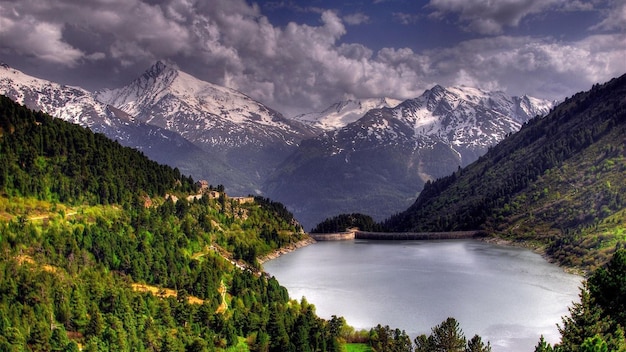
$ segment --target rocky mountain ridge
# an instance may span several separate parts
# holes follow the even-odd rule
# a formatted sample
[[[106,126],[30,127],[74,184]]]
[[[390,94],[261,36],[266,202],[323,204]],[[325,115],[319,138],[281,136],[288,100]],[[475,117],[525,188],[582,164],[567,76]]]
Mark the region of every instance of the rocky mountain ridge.
[[[122,88],[97,92],[96,99],[116,107],[143,122],[176,132],[197,145],[209,147],[235,148],[247,145],[264,146],[280,143],[290,146],[297,145],[301,139],[314,136],[318,130],[286,118],[279,113],[237,91],[200,80],[180,70],[174,65],[159,61],[149,68],[145,73]]]
[[[153,159],[176,167],[197,179],[207,179],[212,183],[225,185],[231,194],[263,194],[286,204],[307,227],[328,216],[343,212],[366,212],[379,219],[407,207],[428,180],[440,177],[476,159],[508,134],[517,131],[531,116],[545,114],[552,103],[529,97],[509,97],[501,92],[490,92],[468,87],[434,87],[419,97],[401,102],[388,98],[344,101],[333,105],[319,113],[306,114],[290,119],[237,91],[202,81],[180,70],[173,64],[158,62],[125,87],[91,93],[78,87],[69,87],[28,76],[5,65],[0,68],[0,92],[34,109],[40,109],[54,116],[89,127],[127,145],[140,149]]]
[[[401,100],[386,97],[384,98],[358,99],[350,99],[341,101],[333,104],[327,108],[320,112],[315,112],[298,115],[293,118],[326,131],[337,130],[363,117],[369,110],[387,107],[394,107],[401,103]]]
[[[418,98],[406,100],[395,107],[369,110],[363,117],[337,130],[326,131],[317,137],[307,141],[279,167],[264,187],[270,197],[294,206],[292,210],[306,227],[341,212],[346,213],[363,212],[380,220],[408,207],[419,193],[426,182],[447,175],[460,167],[471,163],[506,136],[516,131],[533,116],[546,114],[553,105],[549,102],[529,97],[510,97],[501,92],[490,92],[468,87],[445,88],[437,85]]]

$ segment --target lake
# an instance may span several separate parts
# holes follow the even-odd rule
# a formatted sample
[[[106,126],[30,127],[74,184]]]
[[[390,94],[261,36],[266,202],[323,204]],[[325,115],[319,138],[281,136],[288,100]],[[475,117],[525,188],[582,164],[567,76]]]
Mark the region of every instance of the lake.
[[[349,324],[357,329],[368,329],[378,324],[403,329],[413,338],[421,333],[430,334],[432,328],[451,316],[458,320],[467,339],[477,334],[490,341],[494,352],[515,351],[533,351],[542,334],[551,343],[558,342],[560,337],[556,325],[561,322],[561,317],[569,314],[568,309],[578,298],[582,277],[565,273],[561,268],[549,263],[539,255],[526,249],[496,245],[474,240],[408,241],[382,241],[353,240],[320,242],[297,250],[265,263],[263,268],[288,289],[291,297],[298,300],[303,296],[314,305],[319,316],[328,319],[332,315],[343,316]]]

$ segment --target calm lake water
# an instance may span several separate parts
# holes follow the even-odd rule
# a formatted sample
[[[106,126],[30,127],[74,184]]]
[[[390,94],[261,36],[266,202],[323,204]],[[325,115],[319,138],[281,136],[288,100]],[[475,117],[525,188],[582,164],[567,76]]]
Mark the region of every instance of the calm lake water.
[[[303,296],[316,307],[319,316],[330,319],[331,315],[344,316],[350,325],[358,329],[368,329],[379,324],[405,330],[413,338],[419,334],[429,334],[432,328],[451,316],[458,320],[467,339],[476,334],[490,341],[494,352],[515,351],[533,351],[542,334],[551,344],[560,340],[556,324],[561,322],[561,317],[569,314],[567,308],[577,300],[582,277],[565,273],[562,269],[545,261],[540,255],[524,249],[501,246],[473,240],[419,241],[376,241],[354,240],[350,241],[319,242],[265,263],[264,269],[279,280],[289,291],[291,297],[298,300]]]

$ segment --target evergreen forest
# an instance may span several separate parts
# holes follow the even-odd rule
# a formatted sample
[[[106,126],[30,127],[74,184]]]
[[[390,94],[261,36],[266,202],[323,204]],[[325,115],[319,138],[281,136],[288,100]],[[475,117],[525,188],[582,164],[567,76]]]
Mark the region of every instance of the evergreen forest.
[[[309,238],[284,205],[262,197],[230,198],[221,185],[204,185],[170,167],[150,161],[142,153],[80,127],[25,108],[0,95],[0,351],[353,351],[491,351],[491,345],[479,336],[465,337],[458,321],[451,317],[412,340],[404,331],[380,324],[367,331],[354,331],[342,317],[320,318],[306,299],[292,300],[285,288],[262,271],[258,258]],[[546,117],[536,118],[475,163],[447,177],[429,183],[412,207],[380,224],[363,214],[340,215],[317,226],[317,232],[332,232],[355,226],[366,230],[419,231],[482,230],[500,237],[545,248],[546,253],[563,265],[586,270],[588,277],[580,291],[580,302],[574,304],[559,326],[562,341],[552,346],[540,337],[534,351],[626,351],[626,268],[624,191],[626,108],[626,75],[567,100]]]
[[[376,223],[371,216],[358,213],[354,213],[350,214],[341,214],[325,220],[320,223],[310,231],[313,233],[337,233],[345,231],[350,228],[357,228],[362,231],[370,231],[375,232],[383,230],[383,227]]]
[[[389,232],[412,232],[478,230],[509,241],[541,249],[560,265],[588,272],[607,262],[617,246],[626,242],[626,151],[626,74],[603,84],[594,85],[590,91],[578,93],[554,108],[547,116],[534,118],[524,125],[519,132],[509,136],[473,163],[448,176],[427,183],[417,200],[409,209],[380,223]]]
[[[337,335],[330,329],[331,323],[316,316],[314,307],[305,301],[290,300],[287,291],[275,279],[260,273],[257,257],[305,238],[301,227],[281,204],[262,198],[240,200],[228,197],[221,186],[210,186],[202,193],[191,178],[183,176],[175,169],[152,162],[138,152],[77,126],[19,106],[7,98],[0,96],[0,351],[204,351],[227,350],[274,351],[335,351],[339,349]]]

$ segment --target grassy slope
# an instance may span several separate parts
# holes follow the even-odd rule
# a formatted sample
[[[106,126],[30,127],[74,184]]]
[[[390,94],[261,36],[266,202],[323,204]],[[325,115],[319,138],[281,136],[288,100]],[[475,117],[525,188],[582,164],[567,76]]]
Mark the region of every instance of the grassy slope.
[[[596,86],[589,92],[579,93],[556,108],[547,117],[533,119],[517,133],[509,137],[471,165],[426,187],[416,202],[406,211],[386,221],[388,228],[397,231],[416,231],[482,229],[499,236],[516,241],[522,241],[546,248],[548,253],[562,264],[590,269],[604,262],[617,243],[622,241],[625,222],[623,215],[626,204],[622,198],[626,187],[625,171],[626,105],[626,75],[603,85]]]
[[[79,344],[98,343],[92,336],[103,338],[100,333],[90,334],[84,322],[74,323],[74,306],[68,311],[60,311],[54,297],[69,300],[71,290],[83,292],[94,311],[108,312],[107,302],[97,295],[110,292],[129,299],[160,300],[162,306],[195,303],[184,307],[192,314],[199,314],[202,309],[223,314],[226,324],[202,327],[208,335],[201,336],[207,343],[223,346],[222,340],[236,332],[231,329],[236,318],[238,324],[263,323],[257,330],[265,331],[271,302],[282,311],[286,305],[287,293],[274,280],[256,276],[235,269],[230,258],[244,260],[255,266],[254,257],[299,240],[304,236],[299,226],[281,204],[262,199],[242,203],[219,192],[219,196],[188,202],[183,199],[191,190],[192,180],[183,177],[175,182],[176,171],[149,161],[138,153],[78,127],[27,110],[0,97],[0,158],[2,169],[0,188],[0,292],[3,298],[0,321],[0,347],[41,344],[41,350],[49,350],[50,337],[31,334],[32,321],[53,321],[40,327],[43,335],[52,333],[51,325],[63,326],[69,338]],[[109,180],[129,173],[111,171],[111,164],[117,163],[140,167],[132,173],[149,181],[141,183],[130,177],[129,186]],[[98,193],[104,180],[117,185],[124,204],[116,204]],[[175,321],[180,343],[191,344],[189,339],[201,337],[196,329],[184,330],[185,322]],[[77,177],[90,181],[84,188],[76,187],[66,203],[56,191],[58,184],[80,186]],[[159,325],[155,343],[162,344],[173,335],[171,326],[174,322],[169,321]],[[15,303],[32,297],[38,304],[29,321],[24,317],[23,306]],[[140,312],[125,315],[124,324],[142,325]],[[35,297],[16,286],[30,287],[32,282],[42,283]],[[2,334],[8,326],[20,339],[3,339]],[[174,298],[182,289],[189,299],[178,302]],[[165,193],[176,194],[180,200],[175,204],[167,199]],[[163,294],[150,295],[142,292],[157,287]],[[73,149],[80,141],[83,153],[76,153]],[[132,340],[138,345],[146,341],[141,336]],[[192,301],[198,296],[205,304],[200,305]],[[134,283],[146,284],[143,290],[135,287]],[[142,185],[152,186],[151,192],[144,191]],[[219,301],[228,303],[228,308],[221,308]],[[93,285],[99,285],[99,290],[88,290]],[[71,159],[72,155],[90,157]],[[161,288],[178,288],[177,292]],[[211,338],[212,332],[222,337]],[[52,287],[47,281],[60,284]],[[171,310],[163,315],[169,319]],[[39,172],[35,178],[31,170]]]

